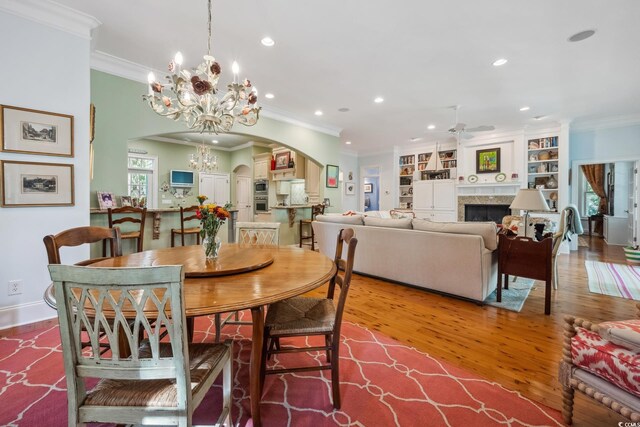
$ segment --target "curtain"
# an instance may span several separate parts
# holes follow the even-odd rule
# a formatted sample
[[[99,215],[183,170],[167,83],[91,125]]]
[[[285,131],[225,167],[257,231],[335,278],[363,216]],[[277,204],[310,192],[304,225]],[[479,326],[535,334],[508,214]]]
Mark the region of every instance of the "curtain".
[[[600,214],[608,214],[608,197],[605,191],[605,164],[592,164],[590,165],[582,165],[581,168],[586,179],[593,189],[596,195],[600,197],[600,200],[598,212]]]

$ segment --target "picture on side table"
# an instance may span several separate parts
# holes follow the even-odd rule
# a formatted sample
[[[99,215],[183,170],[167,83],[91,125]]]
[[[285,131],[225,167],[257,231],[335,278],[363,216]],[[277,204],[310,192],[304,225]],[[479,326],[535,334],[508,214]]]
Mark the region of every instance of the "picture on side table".
[[[476,173],[495,173],[500,172],[500,148],[491,148],[493,149],[476,150]]]
[[[328,163],[326,171],[326,187],[331,188],[338,188],[339,172],[339,167],[335,165],[329,165]]]
[[[2,161],[0,165],[2,172],[2,207],[36,206],[74,206],[74,200],[73,165],[67,164],[39,163],[34,162]]]
[[[73,157],[73,116],[10,106],[0,105],[0,116],[1,120],[0,133],[1,147],[2,151],[19,153]]]
[[[275,169],[287,169],[290,161],[290,152],[285,152],[283,153],[277,153],[275,156]]]

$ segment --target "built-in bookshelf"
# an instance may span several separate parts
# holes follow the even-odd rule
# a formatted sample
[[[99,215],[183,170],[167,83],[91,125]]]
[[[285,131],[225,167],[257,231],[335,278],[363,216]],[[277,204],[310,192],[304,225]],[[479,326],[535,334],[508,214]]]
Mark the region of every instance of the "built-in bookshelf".
[[[426,170],[430,159],[431,159],[432,153],[422,153],[418,154],[418,169],[420,172],[420,180],[449,179],[455,177],[455,171],[457,167],[457,150],[453,149],[454,150],[442,150],[438,152],[438,154],[442,163],[442,169],[438,170]]]
[[[558,136],[551,136],[542,138],[532,139],[528,140],[527,147],[527,176],[528,188],[537,188],[541,190],[548,204],[552,211],[557,211],[558,192],[559,180],[559,161]]]
[[[399,192],[399,208],[412,209],[413,207],[413,175],[415,171],[416,164],[415,160],[417,156],[413,155],[405,155],[399,157],[399,173],[400,177]]]

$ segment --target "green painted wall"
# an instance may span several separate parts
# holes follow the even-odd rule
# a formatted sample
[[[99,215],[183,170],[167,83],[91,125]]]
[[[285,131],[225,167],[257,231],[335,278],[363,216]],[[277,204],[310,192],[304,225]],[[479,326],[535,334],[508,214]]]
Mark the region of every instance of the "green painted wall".
[[[184,131],[185,127],[181,122],[177,122],[158,116],[142,101],[142,95],[147,92],[145,84],[97,71],[91,70],[91,98],[96,108],[96,130],[94,144],[95,156],[94,177],[91,184],[91,207],[98,207],[95,192],[107,190],[119,194],[125,194],[126,190],[128,141],[165,133]],[[262,117],[254,127],[236,126],[233,130],[247,135],[259,137],[291,148],[322,165],[339,163],[340,138],[292,124],[268,118]],[[228,160],[226,172],[231,172],[238,164],[246,164],[251,168],[253,152],[259,148],[240,150],[232,154]],[[340,211],[341,189],[332,189],[321,186],[321,197],[329,197],[332,201],[334,211]],[[321,183],[325,179],[323,169]]]

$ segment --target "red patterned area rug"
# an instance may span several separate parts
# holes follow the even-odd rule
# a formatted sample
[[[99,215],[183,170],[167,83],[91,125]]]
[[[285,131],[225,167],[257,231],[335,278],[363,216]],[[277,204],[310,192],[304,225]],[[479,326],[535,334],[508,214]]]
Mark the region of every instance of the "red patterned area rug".
[[[488,381],[355,324],[345,322],[343,326],[340,362],[342,408],[336,411],[332,409],[330,376],[329,371],[267,376],[261,409],[264,426],[498,426],[539,426],[562,425],[559,412],[532,401],[494,382]],[[67,426],[65,381],[60,342],[57,326],[8,338],[0,338],[0,421],[0,425],[41,426]],[[248,364],[250,352],[250,326],[230,325],[224,328],[225,336],[234,340],[234,406],[232,415],[235,426],[251,426],[248,386]],[[194,425],[212,425],[221,406],[221,390],[218,382],[211,390],[194,415]],[[283,354],[270,362],[274,365],[293,366],[302,363],[321,364],[324,360],[324,353]],[[195,341],[213,341],[213,319],[204,316],[196,321]]]

